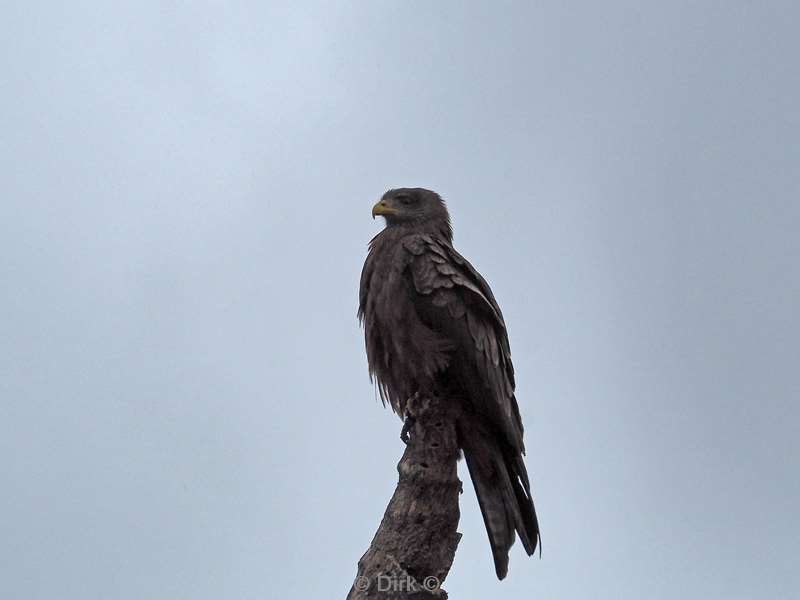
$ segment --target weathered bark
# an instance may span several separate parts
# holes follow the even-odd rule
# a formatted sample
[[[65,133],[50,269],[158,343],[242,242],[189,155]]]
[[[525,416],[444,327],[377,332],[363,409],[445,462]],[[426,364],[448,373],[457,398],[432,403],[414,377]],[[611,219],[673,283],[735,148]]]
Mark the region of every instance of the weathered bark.
[[[398,467],[399,482],[378,530],[368,550],[358,563],[358,574],[346,600],[416,600],[447,599],[447,593],[440,588],[451,567],[461,535],[456,531],[460,515],[458,503],[462,485],[457,476],[458,445],[456,435],[457,403],[441,400],[435,396],[415,399],[413,404],[411,436]]]

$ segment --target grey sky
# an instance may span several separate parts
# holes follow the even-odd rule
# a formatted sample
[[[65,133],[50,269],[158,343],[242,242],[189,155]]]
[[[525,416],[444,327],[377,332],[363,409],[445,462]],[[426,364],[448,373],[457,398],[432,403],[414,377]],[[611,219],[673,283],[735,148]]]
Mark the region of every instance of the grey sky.
[[[795,2],[729,2],[307,3],[293,7],[262,2],[3,3],[0,34],[0,597],[26,600],[343,598],[395,485],[400,422],[374,398],[356,316],[358,278],[367,243],[383,223],[370,220],[370,205],[387,187],[430,186],[449,199],[458,247],[488,278],[507,316],[544,545],[542,561],[513,549],[509,579],[499,584],[466,471],[460,531],[465,534],[447,585],[452,598],[777,599],[796,597],[798,576],[800,294],[800,9]]]

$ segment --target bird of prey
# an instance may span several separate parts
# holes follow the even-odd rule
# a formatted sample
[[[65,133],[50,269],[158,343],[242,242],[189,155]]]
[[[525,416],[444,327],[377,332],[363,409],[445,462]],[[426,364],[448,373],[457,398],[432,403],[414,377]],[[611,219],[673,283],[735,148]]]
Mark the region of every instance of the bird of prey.
[[[523,428],[515,394],[515,380],[505,322],[489,285],[467,260],[453,248],[450,217],[444,201],[437,193],[420,187],[388,190],[372,210],[372,216],[384,216],[387,226],[369,243],[369,252],[362,272],[358,315],[364,327],[370,376],[375,379],[382,398],[402,417],[406,417],[409,400],[419,394],[434,393],[463,405],[456,425],[458,438],[478,499],[491,546],[498,579],[505,578],[508,568],[508,554],[517,534],[529,556],[533,554],[539,540],[539,528],[524,462]]]

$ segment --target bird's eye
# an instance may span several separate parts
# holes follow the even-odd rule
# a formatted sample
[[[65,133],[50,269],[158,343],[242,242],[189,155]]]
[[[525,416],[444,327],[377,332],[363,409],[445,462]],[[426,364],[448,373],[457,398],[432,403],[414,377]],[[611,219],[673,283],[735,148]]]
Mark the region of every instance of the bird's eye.
[[[411,197],[406,195],[400,195],[402,196],[397,196],[396,199],[402,204],[407,206],[413,204],[415,200]]]

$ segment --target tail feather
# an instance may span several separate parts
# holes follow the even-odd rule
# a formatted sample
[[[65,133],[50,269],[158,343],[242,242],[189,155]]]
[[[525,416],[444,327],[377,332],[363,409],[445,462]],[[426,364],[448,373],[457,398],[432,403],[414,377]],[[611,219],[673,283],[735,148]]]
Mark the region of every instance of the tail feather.
[[[539,528],[526,471],[522,458],[519,454],[503,447],[502,441],[493,433],[474,423],[460,428],[460,436],[465,458],[476,493],[492,550],[497,577],[502,580],[507,574],[510,549],[518,534],[528,556],[535,552],[539,539]]]
[[[537,545],[541,553],[541,544],[538,520],[536,514],[527,473],[524,463],[521,456],[517,456],[511,470],[514,476],[510,479],[521,515],[525,535],[519,530],[520,537],[529,556],[535,553]]]

